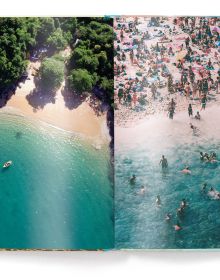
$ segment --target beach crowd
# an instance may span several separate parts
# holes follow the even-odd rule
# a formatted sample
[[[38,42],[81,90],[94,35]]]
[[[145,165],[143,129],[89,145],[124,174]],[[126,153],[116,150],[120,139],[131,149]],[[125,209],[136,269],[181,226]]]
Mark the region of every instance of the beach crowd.
[[[218,101],[220,90],[220,19],[215,17],[120,17],[115,19],[114,25],[115,35],[114,55],[115,55],[114,65],[115,85],[115,105],[116,109],[115,114],[116,123],[122,126],[126,124],[126,121],[133,122],[150,114],[161,112],[165,112],[170,119],[175,118],[175,112],[186,110],[189,115],[197,118],[201,117],[199,111],[205,109],[207,102]]]
[[[175,114],[179,111],[185,111],[189,118],[189,126],[194,136],[199,136],[199,130],[193,121],[201,121],[203,112],[208,104],[215,104],[220,102],[220,19],[216,17],[121,17],[114,20],[115,39],[114,52],[115,57],[114,64],[115,86],[115,121],[118,126],[134,125],[139,120],[156,113],[163,114],[171,120],[175,119]],[[179,221],[184,215],[185,210],[188,206],[188,202],[184,198],[180,201],[180,205],[176,212],[177,221],[173,226],[177,232],[182,229]],[[211,199],[220,200],[220,192],[205,182],[200,189]],[[206,164],[219,164],[216,153],[200,152],[200,160]],[[168,159],[163,154],[159,163],[164,173],[168,167]],[[192,171],[189,166],[185,166],[180,172],[185,175],[191,175]],[[160,207],[163,203],[159,193],[155,200],[156,206]],[[136,174],[130,178],[130,185],[136,185]],[[164,219],[168,222],[172,220],[173,214],[167,213]],[[144,195],[147,191],[146,186],[141,186],[139,194]]]

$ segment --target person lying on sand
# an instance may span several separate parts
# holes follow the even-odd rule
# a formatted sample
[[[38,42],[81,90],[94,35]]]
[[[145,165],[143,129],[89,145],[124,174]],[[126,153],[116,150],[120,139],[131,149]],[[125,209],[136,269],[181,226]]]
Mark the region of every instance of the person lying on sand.
[[[191,173],[191,169],[190,171],[189,166],[187,166],[182,170],[179,172],[183,172],[181,173],[186,174],[190,175]]]

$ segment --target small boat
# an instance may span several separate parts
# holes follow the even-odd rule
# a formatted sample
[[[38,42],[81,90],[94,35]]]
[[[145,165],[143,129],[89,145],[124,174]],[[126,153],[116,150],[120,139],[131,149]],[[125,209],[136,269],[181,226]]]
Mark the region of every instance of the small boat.
[[[4,163],[3,168],[7,168],[12,165],[12,161],[6,161],[8,162]]]

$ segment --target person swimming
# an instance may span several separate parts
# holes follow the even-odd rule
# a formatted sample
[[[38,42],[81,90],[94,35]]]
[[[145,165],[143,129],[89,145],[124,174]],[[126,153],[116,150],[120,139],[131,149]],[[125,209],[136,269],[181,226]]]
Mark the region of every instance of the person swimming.
[[[211,158],[214,159],[218,158],[217,157],[216,153],[214,152],[211,153]]]
[[[204,152],[200,152],[200,160],[203,161],[204,161],[205,157],[204,159],[205,155],[202,153]]]
[[[146,191],[146,190],[145,186],[141,186],[140,193],[142,195],[144,195]]]
[[[136,177],[137,176],[133,175],[132,176],[129,181],[130,181],[130,184],[133,185],[134,185],[136,181]]]
[[[162,168],[167,168],[168,166],[168,162],[164,155],[163,154],[159,164],[161,164]]]
[[[166,222],[167,221],[170,221],[172,217],[173,216],[169,213],[167,213],[165,217]]]
[[[187,175],[191,174],[191,169],[190,171],[189,166],[187,166],[182,170],[180,171],[184,174],[189,174]]]
[[[174,224],[174,227],[175,231],[178,231],[182,229],[182,227],[181,227],[179,222],[177,222],[175,226]]]
[[[211,187],[209,191],[208,192],[208,196],[212,199],[216,200],[220,200],[220,192],[216,190],[214,189],[216,188]]]
[[[213,163],[217,162],[217,156],[215,152],[212,152],[209,157],[209,162]]]
[[[185,209],[187,205],[186,200],[187,199],[182,199],[180,206],[182,209]]]
[[[205,192],[207,188],[207,183],[204,183],[202,186],[202,191]]]
[[[207,161],[211,160],[210,159],[209,155],[207,154],[209,153],[205,153],[204,155],[204,159]]]
[[[161,200],[160,195],[157,195],[156,202],[157,205],[160,206],[161,206]]]

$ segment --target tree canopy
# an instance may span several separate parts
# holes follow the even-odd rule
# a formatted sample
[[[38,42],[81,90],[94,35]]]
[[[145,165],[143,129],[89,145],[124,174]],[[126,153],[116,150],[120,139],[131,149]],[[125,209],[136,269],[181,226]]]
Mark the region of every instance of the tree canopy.
[[[79,18],[63,17],[30,17],[12,18],[6,17],[0,19],[0,94],[3,94],[5,89],[18,83],[22,75],[26,70],[29,59],[35,51],[43,47],[48,50],[47,57],[42,63],[40,71],[42,86],[51,86],[55,88],[59,85],[64,75],[64,63],[54,58],[55,54],[69,46],[71,47],[71,53],[67,66],[67,78],[72,89],[81,91],[92,91],[95,86],[106,93],[106,98],[109,102],[113,102],[113,20],[109,18],[93,17],[83,17]],[[79,84],[81,78],[81,83],[85,82],[85,86]]]
[[[75,70],[72,70],[69,75],[68,80],[70,88],[74,91],[76,90],[80,93],[90,92],[94,86],[96,82],[97,77],[94,77],[96,76],[90,74],[86,69],[79,69]]]
[[[77,32],[78,43],[73,49],[71,57],[69,63],[69,73],[73,69],[85,69],[92,76],[96,75],[96,82],[93,84],[102,90],[105,91],[107,100],[112,103],[113,101],[113,81],[114,77],[113,72],[113,34],[112,19],[104,18],[78,18]]]
[[[64,79],[64,62],[59,59],[58,59],[55,57],[50,57],[52,58],[47,58],[43,60],[39,71],[40,83],[39,85],[44,89],[51,90],[51,91],[56,90],[60,86]]]

